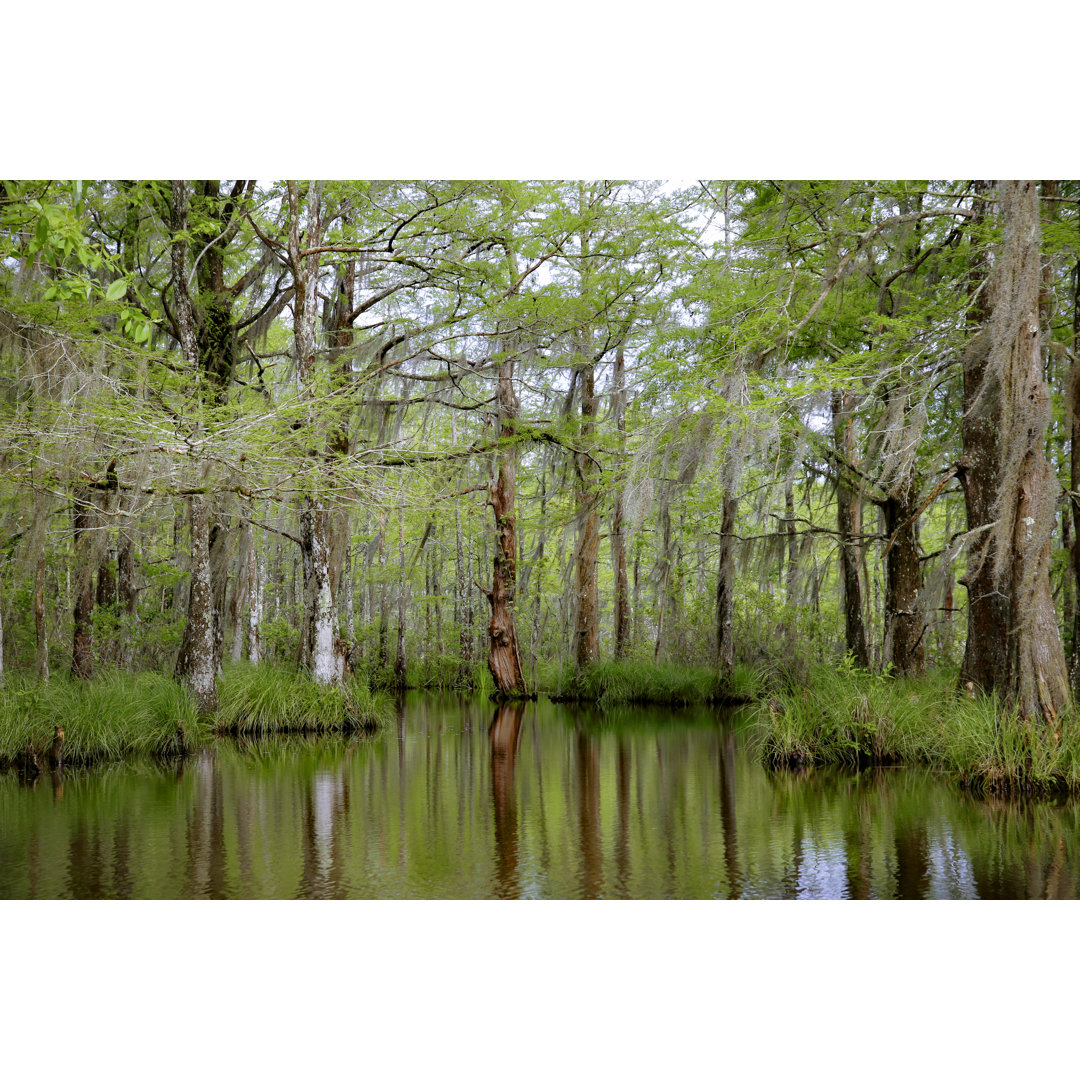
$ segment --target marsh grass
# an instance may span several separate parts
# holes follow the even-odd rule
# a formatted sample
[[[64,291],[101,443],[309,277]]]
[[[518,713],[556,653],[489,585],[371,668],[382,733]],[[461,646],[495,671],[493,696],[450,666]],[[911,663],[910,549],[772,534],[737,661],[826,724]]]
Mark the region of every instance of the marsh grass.
[[[680,667],[648,660],[600,661],[577,673],[568,665],[540,666],[537,689],[557,701],[574,701],[591,703],[603,708],[632,704],[651,704],[673,706],[688,706],[712,703],[732,704],[752,700],[764,690],[764,679],[752,669],[738,665],[731,683],[725,687],[712,669]]]
[[[213,719],[216,732],[238,735],[257,735],[292,732],[332,732],[379,729],[389,724],[392,715],[389,705],[381,696],[373,695],[365,678],[355,677],[347,681],[344,688],[323,686],[315,682],[304,672],[284,667],[235,664],[226,669],[220,683],[218,712]]]
[[[185,748],[191,749],[205,741],[210,732],[210,724],[199,717],[194,702],[184,688],[166,675],[147,672],[137,674],[110,672],[88,682],[59,676],[46,683],[26,680],[10,683],[0,694],[0,765],[12,765],[31,745],[43,763],[57,724],[65,730],[64,760],[67,765],[83,765],[140,754],[162,757],[174,756],[180,752],[179,725],[183,726]]]
[[[957,694],[955,673],[945,670],[921,679],[894,679],[884,675],[822,665],[812,669],[803,685],[774,686],[772,694],[756,706],[755,736],[761,757],[772,767],[819,765],[865,766],[879,764],[925,763],[936,767],[970,790],[990,794],[1031,794],[1080,789],[1080,733],[1075,716],[1067,718],[1059,725],[1037,724],[1022,720],[993,695],[973,699]]]

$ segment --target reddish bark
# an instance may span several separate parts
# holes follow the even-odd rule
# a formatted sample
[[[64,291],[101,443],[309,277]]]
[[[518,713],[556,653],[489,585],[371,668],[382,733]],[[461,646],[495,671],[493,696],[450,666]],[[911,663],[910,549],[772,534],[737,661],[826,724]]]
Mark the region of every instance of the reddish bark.
[[[490,487],[488,500],[494,514],[496,534],[492,587],[486,594],[491,608],[491,617],[488,628],[489,648],[488,664],[495,686],[495,696],[499,698],[524,697],[528,693],[521,665],[514,614],[517,573],[517,542],[515,508],[517,449],[513,442],[518,403],[513,384],[513,360],[504,360],[499,368],[498,395],[500,430],[499,466],[496,480]]]

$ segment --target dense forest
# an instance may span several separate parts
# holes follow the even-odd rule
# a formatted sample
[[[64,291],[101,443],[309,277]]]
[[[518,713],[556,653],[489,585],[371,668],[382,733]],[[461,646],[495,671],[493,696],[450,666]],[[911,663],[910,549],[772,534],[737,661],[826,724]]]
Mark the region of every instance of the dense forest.
[[[711,699],[766,696],[774,718],[821,668],[878,686],[937,673],[960,699],[988,700],[1058,746],[1080,675],[1080,481],[1077,338],[1080,331],[1080,185],[1072,181],[543,182],[540,181],[4,181],[0,187],[0,677],[24,689],[51,679],[90,680],[117,671],[173,674],[205,717],[222,709],[230,671],[295,668],[322,693],[432,687],[515,696],[649,697],[642,672],[658,683],[696,672]]]

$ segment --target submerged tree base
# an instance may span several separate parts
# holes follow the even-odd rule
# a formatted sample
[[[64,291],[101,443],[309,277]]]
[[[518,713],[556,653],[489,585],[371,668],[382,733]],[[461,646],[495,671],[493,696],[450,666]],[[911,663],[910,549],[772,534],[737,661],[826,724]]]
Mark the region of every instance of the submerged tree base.
[[[957,696],[955,673],[940,671],[924,679],[896,679],[864,672],[821,667],[814,669],[804,685],[779,689],[759,705],[758,725],[760,758],[770,767],[799,769],[815,765],[856,767],[908,764],[930,764],[971,792],[998,795],[1032,795],[1080,792],[1080,733],[1073,717],[1056,726],[1021,719],[1015,710],[1006,709],[995,696]]]

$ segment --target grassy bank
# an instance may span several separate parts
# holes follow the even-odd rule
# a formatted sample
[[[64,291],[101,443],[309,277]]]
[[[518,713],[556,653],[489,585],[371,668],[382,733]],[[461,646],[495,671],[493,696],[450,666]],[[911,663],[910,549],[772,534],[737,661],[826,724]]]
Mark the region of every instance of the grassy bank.
[[[753,700],[762,692],[765,681],[752,669],[737,665],[731,684],[722,686],[714,670],[707,668],[687,668],[646,660],[599,661],[580,673],[568,665],[540,666],[537,689],[557,701],[589,702],[604,707],[632,704],[682,706],[716,703],[732,704]]]
[[[319,685],[302,672],[289,668],[236,664],[227,668],[219,686],[219,708],[214,720],[215,730],[222,733],[245,735],[310,732],[317,733],[340,731],[375,730],[388,724],[390,720],[389,706],[383,698],[372,694],[364,678],[354,678],[345,683],[344,689]]]
[[[154,673],[135,674],[114,672],[86,681],[57,676],[47,683],[12,679],[0,694],[0,766],[11,766],[32,748],[44,766],[58,725],[64,729],[63,756],[65,764],[82,765],[136,755],[173,756],[200,744],[210,735],[211,721],[199,718],[193,701],[186,691],[169,677]]]
[[[56,675],[47,683],[26,679],[10,679],[0,693],[0,768],[30,764],[35,758],[42,769],[47,766],[56,726],[63,728],[63,764],[77,766],[137,756],[179,757],[209,743],[215,734],[258,736],[282,732],[326,732],[375,730],[389,723],[390,711],[385,700],[373,696],[364,682],[352,679],[342,691],[317,685],[301,671],[265,666],[236,665],[228,667],[219,682],[219,713],[202,718],[187,691],[166,674],[111,672],[87,681]]]
[[[1080,790],[1080,733],[1074,720],[1055,727],[1022,721],[994,697],[969,698],[956,695],[956,674],[941,671],[922,679],[900,679],[822,666],[813,669],[803,685],[778,688],[758,705],[757,736],[762,757],[772,767],[820,765],[864,766],[874,764],[926,763],[937,767],[970,790],[998,794],[1025,794]]]

